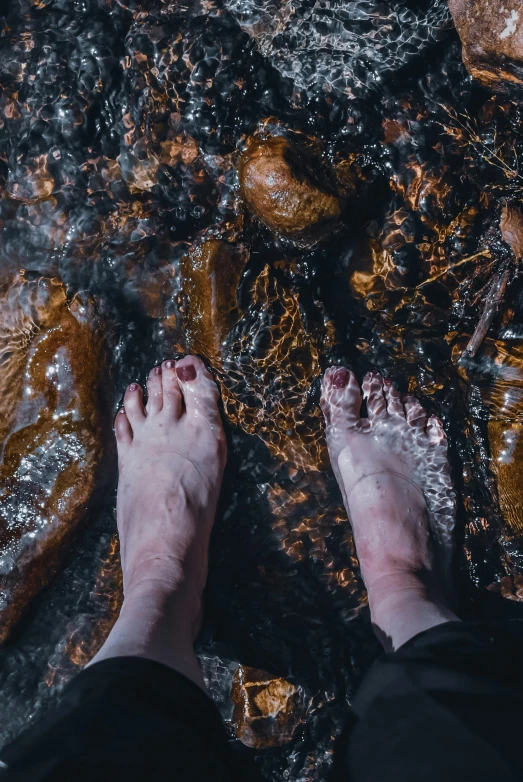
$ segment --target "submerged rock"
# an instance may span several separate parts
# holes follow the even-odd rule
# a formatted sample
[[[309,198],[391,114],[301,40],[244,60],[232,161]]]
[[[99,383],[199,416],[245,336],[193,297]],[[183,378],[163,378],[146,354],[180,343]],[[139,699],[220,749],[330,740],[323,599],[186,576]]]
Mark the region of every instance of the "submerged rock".
[[[0,422],[0,442],[2,446],[2,462],[0,466],[0,642],[4,641],[29,603],[51,579],[63,559],[66,547],[83,516],[94,488],[103,450],[100,380],[103,366],[101,343],[93,327],[94,317],[89,305],[84,306],[77,297],[69,306],[61,280],[44,278],[29,281],[21,274],[16,280],[5,280],[0,285],[0,392],[4,409]]]
[[[180,262],[184,300],[183,310],[184,317],[185,349],[189,352],[203,354],[215,365],[221,365],[221,347],[230,329],[239,317],[237,297],[237,289],[248,257],[245,249],[217,239],[211,239],[192,248],[189,254],[183,257]]]
[[[500,223],[500,228],[503,240],[510,246],[517,259],[523,259],[523,212],[515,205],[505,204],[503,208]]]
[[[331,232],[340,220],[344,202],[328,183],[328,174],[305,158],[305,154],[283,136],[272,136],[267,138],[252,138],[240,162],[239,173],[241,192],[250,210],[275,234],[304,246],[313,245]]]
[[[449,0],[449,7],[463,45],[463,60],[471,75],[485,86],[495,89],[500,89],[512,85],[523,87],[523,7],[520,0]]]
[[[245,31],[253,37],[260,52],[270,60],[283,76],[291,79],[300,88],[308,91],[339,92],[351,95],[361,94],[414,59],[425,49],[439,39],[449,25],[450,18],[446,0],[425,0],[416,4],[408,2],[392,2],[388,0],[312,0],[225,0],[225,5]]]
[[[264,671],[240,665],[237,670],[233,679],[232,696],[234,705],[233,720],[236,735],[241,742],[249,747],[264,748],[280,746],[291,741],[298,727],[304,722],[305,712],[303,696],[299,688],[283,678],[277,678]]]

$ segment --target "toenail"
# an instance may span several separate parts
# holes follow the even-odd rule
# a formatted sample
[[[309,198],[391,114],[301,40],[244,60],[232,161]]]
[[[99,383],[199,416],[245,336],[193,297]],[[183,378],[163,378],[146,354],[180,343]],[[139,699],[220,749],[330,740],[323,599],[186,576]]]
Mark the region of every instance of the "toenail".
[[[120,415],[125,414],[125,408],[123,407],[122,406],[118,412]]]
[[[154,369],[154,374],[158,375],[161,374],[161,366],[156,366]]]
[[[169,360],[165,362],[166,369],[167,368],[171,369],[175,367],[175,363],[173,360]]]
[[[339,368],[334,374],[332,379],[332,383],[333,387],[340,389],[344,388],[348,385],[350,378],[350,372],[344,368]]]
[[[196,368],[192,365],[188,365],[186,366],[182,366],[177,368],[176,372],[179,379],[183,382],[193,381],[196,377]]]
[[[135,391],[137,388],[137,384],[135,383],[131,383],[129,386],[129,390],[131,391]]]

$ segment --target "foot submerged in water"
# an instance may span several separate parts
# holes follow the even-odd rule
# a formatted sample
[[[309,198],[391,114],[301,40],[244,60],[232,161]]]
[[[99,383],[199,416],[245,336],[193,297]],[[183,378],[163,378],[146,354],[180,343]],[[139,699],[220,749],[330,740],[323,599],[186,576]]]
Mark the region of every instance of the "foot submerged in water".
[[[226,460],[226,443],[218,406],[219,391],[213,378],[199,358],[187,356],[178,361],[167,361],[151,370],[147,382],[147,404],[144,405],[142,388],[134,382],[125,393],[124,404],[115,421],[119,466],[117,516],[123,576],[124,600],[120,616],[107,641],[95,660],[122,655],[144,656],[170,665],[202,685],[201,675],[192,647],[201,619],[201,598],[207,575],[208,548]]]
[[[362,574],[367,588],[372,617],[381,637],[386,637],[395,649],[418,632],[456,617],[446,606],[455,514],[455,497],[451,481],[447,456],[447,441],[441,422],[433,416],[427,420],[426,413],[416,398],[410,395],[404,397],[377,373],[370,373],[365,378],[362,386],[369,417],[361,418],[362,393],[353,373],[344,368],[330,368],[325,374],[322,385],[321,406],[325,417],[327,442],[332,466],[338,481],[352,526]]]
[[[117,416],[115,424],[119,461],[119,476],[117,511],[125,594],[147,583],[155,583],[173,589],[188,582],[195,591],[201,592],[205,584],[207,564],[207,550],[225,463],[225,438],[218,408],[218,388],[201,360],[192,356],[188,356],[177,362],[167,361],[150,372],[147,383],[147,405],[144,406],[142,388],[137,384],[130,384],[124,398],[124,407]]]

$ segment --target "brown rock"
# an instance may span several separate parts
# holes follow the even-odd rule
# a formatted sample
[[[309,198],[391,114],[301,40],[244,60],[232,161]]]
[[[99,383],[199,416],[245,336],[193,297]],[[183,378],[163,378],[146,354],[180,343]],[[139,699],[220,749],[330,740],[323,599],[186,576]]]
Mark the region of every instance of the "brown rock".
[[[3,459],[0,465],[0,642],[4,641],[29,602],[50,581],[62,559],[66,546],[83,515],[95,485],[96,475],[103,450],[99,377],[103,374],[103,356],[100,340],[93,329],[93,315],[90,307],[75,299],[69,306],[61,280],[41,278],[32,282],[21,276],[0,283],[0,390],[4,412],[0,420],[0,439]]]
[[[291,741],[297,729],[305,721],[305,710],[302,694],[298,688],[283,678],[276,678],[263,671],[239,665],[233,680],[232,697],[234,705],[233,720],[236,736],[244,744],[251,747],[265,748],[283,745]]]
[[[521,401],[523,397],[523,346],[516,341],[500,341],[487,340],[485,344],[485,354],[495,376],[482,391],[483,402],[489,412],[488,430],[491,458],[490,466],[496,480],[499,503],[507,528],[504,532],[505,539],[520,539],[523,534],[523,425],[520,420]]]
[[[331,232],[341,218],[343,201],[329,184],[327,172],[323,172],[319,165],[315,165],[294,145],[286,138],[279,136],[264,138],[252,138],[242,157],[239,168],[241,192],[250,210],[274,233],[304,246],[313,245]]]
[[[503,239],[512,249],[517,259],[523,258],[523,212],[516,206],[505,204],[503,207],[500,223],[500,227]]]
[[[449,0],[449,7],[463,45],[463,60],[471,75],[483,84],[494,89],[512,85],[523,86],[523,6],[520,0]]]
[[[215,364],[221,363],[221,347],[230,329],[238,318],[237,290],[247,259],[247,254],[243,247],[239,247],[220,240],[212,239],[192,248],[190,253],[181,259],[180,268],[183,278],[182,288],[185,295],[184,329],[186,340],[186,349],[191,352],[203,354]]]

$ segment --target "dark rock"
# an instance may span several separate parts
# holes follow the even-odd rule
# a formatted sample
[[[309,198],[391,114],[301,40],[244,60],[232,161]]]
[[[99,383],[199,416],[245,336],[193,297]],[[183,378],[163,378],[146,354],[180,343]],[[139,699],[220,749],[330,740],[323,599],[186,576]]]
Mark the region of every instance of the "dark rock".
[[[450,17],[445,0],[430,0],[422,3],[392,2],[385,0],[350,0],[344,3],[337,0],[296,0],[225,0],[225,5],[246,32],[253,37],[260,52],[270,60],[283,76],[292,80],[299,89],[325,94],[334,92],[343,93],[353,96],[362,94],[418,56],[440,38],[449,25]]]

